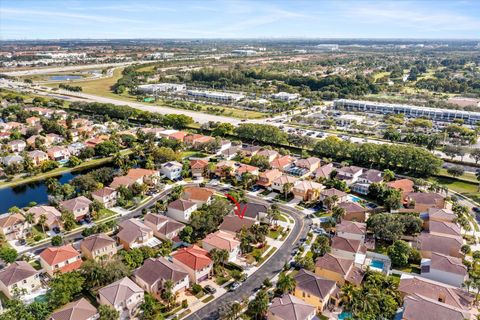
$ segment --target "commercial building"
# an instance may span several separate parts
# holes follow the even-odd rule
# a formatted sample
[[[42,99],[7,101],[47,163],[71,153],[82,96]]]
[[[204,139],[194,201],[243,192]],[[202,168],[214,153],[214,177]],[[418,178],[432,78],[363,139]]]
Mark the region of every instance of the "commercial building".
[[[138,86],[138,90],[144,93],[153,94],[157,93],[158,92],[184,92],[186,89],[186,85],[184,84],[168,83],[160,83],[156,84],[150,84],[140,85]]]
[[[475,112],[459,110],[424,107],[409,105],[384,103],[364,101],[343,99],[334,101],[334,108],[339,110],[367,112],[368,113],[393,114],[404,114],[408,117],[421,118],[419,117],[426,118],[437,121],[451,122],[457,119],[462,119],[465,123],[474,124],[480,121],[480,112]]]
[[[244,95],[239,93],[220,92],[216,91],[211,91],[191,90],[187,90],[187,94],[190,96],[197,98],[202,98],[220,101],[221,102],[235,102],[240,100],[244,98]]]

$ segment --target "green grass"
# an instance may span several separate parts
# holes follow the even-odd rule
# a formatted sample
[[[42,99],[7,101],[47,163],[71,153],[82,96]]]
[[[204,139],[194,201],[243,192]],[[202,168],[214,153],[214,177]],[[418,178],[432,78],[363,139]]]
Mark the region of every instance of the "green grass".
[[[409,264],[407,267],[401,268],[396,268],[399,270],[403,272],[421,274],[420,265],[413,264]]]
[[[222,285],[229,281],[230,279],[230,277],[218,276],[216,276],[215,279],[215,283],[216,283],[221,286]]]
[[[478,184],[470,182],[457,180],[458,179],[448,177],[440,176],[432,177],[429,180],[433,182],[436,182],[447,187],[451,190],[456,192],[477,202],[480,202],[480,194],[478,191]]]
[[[35,261],[31,261],[30,264],[33,267],[37,270],[43,269],[42,268],[42,267],[39,260],[33,260]]]
[[[280,216],[278,220],[283,222],[288,223],[289,221],[287,217],[286,218],[283,214],[281,215]]]
[[[259,264],[263,263],[266,260],[276,251],[276,248],[272,247],[264,256],[262,256],[258,263]]]
[[[183,159],[190,157],[204,158],[208,156],[208,154],[202,152],[194,151],[182,151],[180,157]]]
[[[283,228],[279,226],[275,229],[277,230],[269,230],[268,234],[267,236],[273,239],[277,239],[280,235],[283,230]]]
[[[210,295],[201,301],[204,303],[207,303],[214,299],[214,296],[212,295]]]

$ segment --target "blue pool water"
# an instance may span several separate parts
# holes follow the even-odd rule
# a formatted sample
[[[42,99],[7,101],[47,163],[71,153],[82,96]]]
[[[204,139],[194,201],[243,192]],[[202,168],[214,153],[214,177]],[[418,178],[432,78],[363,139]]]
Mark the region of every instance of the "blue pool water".
[[[379,260],[372,260],[370,264],[370,266],[374,268],[381,269],[383,270],[384,266],[384,262],[383,262]]]
[[[350,195],[348,196],[351,201],[356,202],[357,202],[357,203],[361,201],[362,199],[358,197],[353,195]]]
[[[82,76],[74,75],[58,75],[56,76],[52,76],[48,77],[48,80],[51,81],[61,81],[76,80],[84,78]]]
[[[344,311],[342,313],[338,315],[338,318],[339,320],[352,319],[352,313]]]

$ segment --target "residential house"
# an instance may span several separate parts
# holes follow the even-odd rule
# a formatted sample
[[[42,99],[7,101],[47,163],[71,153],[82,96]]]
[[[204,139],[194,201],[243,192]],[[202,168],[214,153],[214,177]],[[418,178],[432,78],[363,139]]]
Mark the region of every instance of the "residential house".
[[[367,214],[366,213],[368,210],[357,203],[356,202],[352,202],[346,201],[347,202],[342,202],[337,205],[339,207],[345,209],[345,213],[342,219],[351,221],[364,222],[365,222],[367,218]]]
[[[234,161],[226,160],[225,161],[221,161],[217,163],[215,171],[215,175],[219,177],[225,177],[230,176],[234,174],[236,168],[235,163]]]
[[[240,149],[240,147],[238,146],[233,146],[229,148],[222,151],[221,152],[220,156],[224,159],[229,160],[233,159],[238,153]]]
[[[120,244],[122,244],[125,249],[129,250],[136,247],[145,246],[152,240],[153,236],[153,230],[140,221],[136,219],[132,218],[127,220],[122,221],[119,225],[119,231],[117,235]]]
[[[66,161],[70,159],[71,154],[68,148],[67,147],[59,146],[55,146],[48,149],[47,148],[47,153],[50,159],[56,161]]]
[[[91,193],[92,198],[100,203],[106,208],[111,208],[115,206],[117,202],[118,197],[118,193],[115,188],[105,187],[103,188],[95,191]]]
[[[11,299],[17,294],[30,294],[37,289],[41,287],[40,277],[39,276],[40,272],[35,269],[28,263],[24,261],[15,261],[7,266],[0,270],[0,291],[4,293],[7,298]]]
[[[257,185],[267,188],[271,186],[274,180],[282,176],[283,174],[280,170],[276,169],[272,169],[270,170],[266,170],[265,172],[261,172],[259,175],[259,179],[257,181]]]
[[[24,160],[22,156],[18,155],[8,155],[10,156],[6,156],[2,159],[2,163],[3,163],[5,167],[12,165],[12,164],[23,163]]]
[[[331,189],[325,189],[321,192],[319,200],[323,202],[324,202],[326,198],[330,198],[334,196],[336,196],[338,199],[334,205],[338,205],[337,204],[342,202],[346,202],[348,198],[348,194],[340,190],[333,188],[329,188]]]
[[[55,311],[50,315],[49,320],[96,320],[100,317],[97,309],[84,298],[78,300],[67,304],[59,309]]]
[[[240,219],[238,216],[234,215],[229,215],[225,216],[222,223],[220,224],[219,229],[223,231],[228,232],[235,235],[238,232],[243,228],[248,229],[253,225],[257,223],[257,221],[252,219]]]
[[[429,221],[437,221],[450,222],[454,222],[457,216],[456,215],[452,210],[448,209],[429,208],[425,217],[427,225]]]
[[[196,245],[191,246],[182,248],[178,250],[171,254],[172,262],[184,268],[188,273],[190,282],[194,283],[198,283],[205,280],[209,278],[213,265],[213,261],[209,256],[208,251],[201,248]]]
[[[351,186],[351,190],[356,193],[364,195],[367,195],[369,192],[369,188],[371,184],[376,183],[381,183],[383,180],[383,175],[381,171],[373,169],[369,169],[361,174],[356,183],[355,183]]]
[[[393,181],[386,183],[387,187],[398,190],[402,193],[402,199],[404,199],[408,194],[413,192],[414,190],[414,183],[412,180],[408,179],[401,179]]]
[[[168,135],[168,139],[183,142],[186,135],[187,137],[188,133],[183,131],[178,131],[173,133],[172,133]]]
[[[357,222],[345,220],[342,220],[341,223],[336,225],[336,232],[337,236],[347,239],[356,240],[361,241],[359,242],[364,243],[365,239],[366,231],[366,224],[364,223]]]
[[[216,154],[219,155],[221,155],[223,151],[230,149],[232,147],[232,143],[231,141],[226,139],[222,139],[220,142],[220,145],[218,150]]]
[[[186,187],[183,191],[181,198],[185,200],[191,201],[196,203],[199,207],[204,204],[210,204],[212,200],[214,193],[215,192],[211,189],[200,187]]]
[[[303,201],[316,201],[320,196],[321,190],[325,189],[322,184],[309,180],[303,180],[301,181],[297,181],[294,186],[292,190],[293,194],[294,194],[295,198],[300,199]]]
[[[405,204],[415,212],[424,212],[431,208],[443,209],[447,208],[447,204],[444,197],[438,193],[426,192],[412,192],[407,195],[405,199]]]
[[[65,139],[61,136],[57,134],[53,133],[50,133],[45,135],[45,143],[48,145],[60,144],[64,142]]]
[[[460,226],[456,223],[453,222],[437,221],[434,220],[429,222],[428,227],[425,229],[431,234],[456,237],[461,237],[461,230]]]
[[[228,261],[233,263],[237,258],[240,253],[240,243],[236,237],[230,233],[220,230],[216,231],[216,232],[208,234],[202,241],[202,248],[210,252],[214,249],[222,250],[226,250],[229,254]]]
[[[193,212],[197,210],[197,203],[187,200],[182,199],[178,199],[169,203],[166,215],[171,218],[184,223],[188,223]]]
[[[31,127],[35,126],[39,124],[40,124],[41,120],[39,117],[31,116],[33,117],[29,117],[25,119],[26,124]]]
[[[245,146],[247,147],[243,147],[241,151],[242,156],[247,157],[251,157],[255,155],[263,149],[259,146]]]
[[[205,173],[208,166],[208,160],[202,159],[193,159],[195,160],[190,160],[190,167],[192,175],[192,177],[196,178],[200,178],[204,176]]]
[[[48,154],[40,150],[33,150],[28,153],[28,155],[32,161],[35,166],[38,166],[45,161],[47,161],[49,158]]]
[[[336,179],[343,180],[347,183],[348,186],[350,186],[357,182],[362,174],[363,174],[363,168],[355,166],[346,166],[348,167],[343,167],[337,170],[337,174],[335,177]]]
[[[206,136],[199,134],[189,134],[184,137],[184,143],[188,145],[190,145],[195,148],[199,148],[204,144],[209,142],[215,140],[215,138],[210,136]]]
[[[12,152],[14,152],[18,153],[24,151],[26,147],[26,142],[22,140],[11,140],[13,141],[9,141],[7,144],[8,149]]]
[[[160,176],[160,172],[156,170],[152,170],[140,168],[135,168],[129,170],[126,176],[115,177],[110,185],[111,188],[117,189],[122,186],[126,187],[130,187],[136,183],[140,185],[144,184],[155,185],[159,180]]]
[[[292,166],[293,161],[294,163],[294,158],[288,155],[286,155],[277,158],[269,163],[272,169],[277,169],[283,172]]]
[[[335,169],[332,163],[328,163],[330,164],[326,164],[318,168],[315,172],[315,178],[318,179],[323,179],[327,180],[331,178],[330,177],[331,174]]]
[[[72,271],[79,269],[82,264],[81,254],[76,250],[75,250],[71,244],[58,247],[49,247],[42,251],[39,256],[41,265],[46,272],[51,276],[57,272],[64,273]]]
[[[161,294],[165,287],[166,281],[171,281],[173,285],[172,289],[172,293],[176,294],[189,288],[189,279],[188,272],[180,266],[171,262],[163,257],[146,259],[141,267],[134,271],[133,278],[135,281],[142,289],[151,294],[159,300],[161,299]]]
[[[295,164],[297,167],[306,169],[309,173],[311,173],[318,169],[320,166],[321,162],[319,158],[314,157],[310,157],[305,159],[300,159],[295,162]]]
[[[259,168],[258,167],[245,164],[242,164],[236,169],[235,174],[237,178],[237,179],[241,180],[243,176],[243,174],[249,173],[250,174],[258,176],[259,172]]]
[[[402,298],[413,295],[420,295],[439,302],[443,304],[466,310],[470,310],[472,309],[475,298],[474,294],[468,292],[467,290],[455,287],[447,284],[432,280],[423,277],[410,275],[406,274],[402,274],[399,284],[398,289]],[[442,317],[438,319],[444,319]]]
[[[360,266],[364,264],[366,253],[366,248],[361,240],[357,240],[345,238],[338,236],[334,236],[331,241],[331,253],[337,257],[354,260],[356,265]]]
[[[267,217],[268,208],[266,205],[250,202],[248,203],[240,203],[240,212],[244,212],[244,216],[242,220],[249,219],[251,219],[260,222],[265,222]]]
[[[27,214],[32,213],[34,216],[34,223],[38,224],[42,215],[45,215],[46,219],[43,225],[46,229],[52,230],[54,228],[62,229],[61,228],[63,224],[61,214],[62,213],[55,208],[56,207],[50,206],[37,205],[37,206],[32,207],[26,212]]]
[[[283,194],[284,192],[284,185],[289,184],[293,187],[298,180],[298,179],[292,176],[288,175],[283,175],[273,180],[271,188],[276,191]]]
[[[264,157],[269,161],[267,162],[271,162],[273,161],[281,155],[277,152],[277,151],[269,149],[263,149],[257,153],[258,156],[262,156]]]
[[[83,255],[88,258],[95,260],[108,259],[114,256],[117,252],[117,245],[115,240],[107,235],[102,233],[89,236],[85,238],[81,241],[80,249]]]
[[[423,232],[417,237],[415,245],[418,250],[420,250],[421,256],[424,258],[431,258],[432,253],[435,252],[455,257],[462,258],[463,256],[460,250],[463,243],[463,237],[455,237],[440,235]]]
[[[314,273],[304,269],[301,269],[294,277],[296,285],[294,292],[294,296],[316,307],[317,312],[323,312],[330,303],[337,305],[339,300],[337,296],[339,289],[336,282],[322,277]]]
[[[33,135],[26,139],[26,144],[31,147],[35,147],[36,143],[36,140],[39,139],[41,141],[43,141],[43,143],[46,147],[50,146],[46,144],[45,137],[44,137],[40,135]]]
[[[433,319],[440,319],[459,320],[472,319],[472,315],[469,311],[451,306],[443,303],[437,300],[431,299],[421,295],[410,295],[404,298],[403,311],[401,315],[401,320]]]
[[[80,221],[90,214],[90,205],[92,201],[84,196],[80,196],[75,198],[59,202],[59,209],[72,213],[74,216],[76,221]]]
[[[126,277],[102,288],[98,292],[98,300],[101,305],[106,305],[111,307],[118,311],[121,319],[129,318],[137,313],[141,304],[144,302],[144,291],[137,284],[127,277]]]
[[[178,235],[185,226],[185,225],[174,220],[168,217],[161,215],[152,213],[148,213],[144,218],[144,224],[152,229],[154,236],[163,240],[171,240],[175,242],[177,241]]]
[[[160,171],[162,175],[163,175],[172,181],[177,180],[182,178],[182,173],[183,165],[180,163],[176,161],[171,161],[161,165],[161,169]]]
[[[289,294],[282,295],[284,296],[274,298],[268,308],[267,315],[267,320],[313,320],[316,316],[316,308],[310,304],[294,296]]]
[[[0,231],[4,236],[7,241],[13,240],[17,240],[25,237],[28,231],[28,224],[25,220],[24,216],[19,213],[15,213],[11,214],[4,214],[0,219]]]
[[[356,267],[353,259],[347,259],[340,257],[334,255],[327,252],[324,256],[317,258],[315,265],[315,274],[327,279],[335,281],[339,286],[343,286],[346,282],[354,285],[360,285],[363,279],[364,275],[364,271],[357,267]]]
[[[468,268],[463,264],[462,259],[445,255],[440,253],[432,252],[430,259],[422,259],[421,264],[421,275],[426,278],[448,284],[457,287],[461,287],[468,278]]]

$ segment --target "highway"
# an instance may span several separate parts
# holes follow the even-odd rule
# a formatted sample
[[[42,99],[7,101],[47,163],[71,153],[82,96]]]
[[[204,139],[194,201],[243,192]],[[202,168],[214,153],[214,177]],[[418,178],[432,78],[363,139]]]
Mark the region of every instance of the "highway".
[[[185,320],[210,320],[219,319],[223,314],[229,310],[229,306],[234,302],[240,302],[244,299],[254,295],[266,278],[270,279],[282,271],[284,266],[292,257],[293,248],[298,245],[298,240],[302,238],[306,237],[309,227],[307,224],[309,220],[305,219],[303,214],[296,209],[280,204],[279,209],[284,213],[291,217],[295,220],[295,225],[290,234],[280,248],[254,273],[236,290],[232,292],[228,292],[186,317]],[[262,203],[260,204],[270,205],[269,202],[257,197],[247,195],[247,199],[251,202]]]

